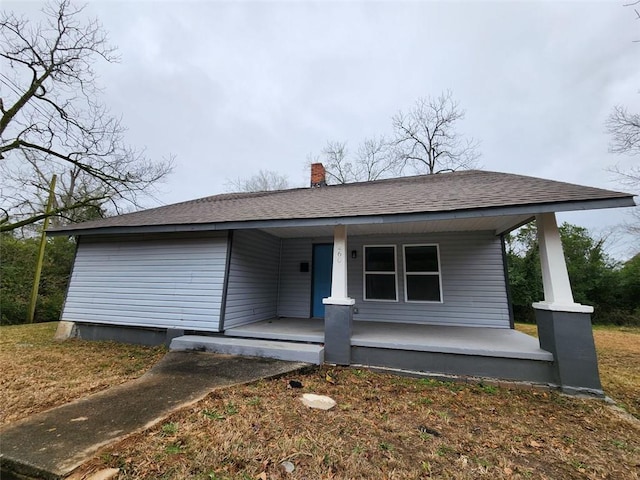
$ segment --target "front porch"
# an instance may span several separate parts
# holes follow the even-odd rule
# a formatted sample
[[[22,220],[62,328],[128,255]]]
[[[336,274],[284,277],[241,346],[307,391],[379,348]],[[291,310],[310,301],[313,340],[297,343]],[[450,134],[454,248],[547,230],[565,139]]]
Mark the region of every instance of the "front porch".
[[[443,375],[488,377],[514,381],[523,381],[547,384],[555,384],[552,353],[541,349],[537,339],[512,329],[500,328],[442,326],[434,325],[364,321],[354,321],[350,344],[350,365],[396,369],[410,373]],[[193,337],[199,347],[227,353],[242,353],[246,355],[282,355],[282,351],[295,356],[292,352],[299,351],[301,359],[312,346],[322,347],[320,356],[324,357],[324,319],[276,318],[227,329],[222,337],[208,337],[205,345],[200,337]]]
[[[352,347],[364,347],[468,355],[549,361],[553,361],[553,354],[541,349],[537,339],[512,329],[444,326],[406,323],[401,325],[397,323],[354,320],[351,341]],[[225,331],[226,336],[235,337],[324,344],[324,319],[277,318],[232,328]]]

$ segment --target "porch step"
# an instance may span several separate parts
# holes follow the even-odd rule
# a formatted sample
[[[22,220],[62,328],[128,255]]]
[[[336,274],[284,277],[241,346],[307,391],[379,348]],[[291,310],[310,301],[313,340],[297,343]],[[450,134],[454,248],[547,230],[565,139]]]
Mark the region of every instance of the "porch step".
[[[197,350],[227,354],[272,358],[290,361],[297,361],[320,365],[324,362],[324,349],[321,345],[243,338],[185,335],[172,339],[169,350],[176,351]]]

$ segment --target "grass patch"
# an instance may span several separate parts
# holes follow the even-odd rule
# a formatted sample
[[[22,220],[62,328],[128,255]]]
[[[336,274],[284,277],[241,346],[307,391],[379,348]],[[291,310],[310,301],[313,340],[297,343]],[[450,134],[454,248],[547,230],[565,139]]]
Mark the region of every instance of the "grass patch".
[[[28,325],[0,326],[0,376],[2,387],[0,391],[0,424],[8,423],[122,383],[140,376],[165,354],[165,347],[147,347],[106,342],[83,341],[75,339],[62,342],[52,340],[58,323],[55,322]]]
[[[177,433],[178,429],[177,425],[172,422],[162,425],[162,429],[163,434],[170,436],[170,435],[174,435]]]
[[[222,414],[214,410],[208,410],[206,409],[202,412],[204,417],[209,419],[212,420],[224,420],[226,417]]]

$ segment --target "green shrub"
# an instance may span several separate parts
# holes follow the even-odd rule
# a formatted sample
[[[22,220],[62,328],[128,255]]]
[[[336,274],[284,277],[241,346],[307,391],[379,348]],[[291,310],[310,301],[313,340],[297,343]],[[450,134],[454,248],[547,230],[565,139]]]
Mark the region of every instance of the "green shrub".
[[[0,296],[0,324],[4,325],[21,324],[26,322],[35,272],[37,255],[39,247],[39,239],[33,238],[19,238],[10,233],[3,233],[0,237],[0,288],[2,292]],[[75,253],[75,242],[63,237],[55,237],[47,240],[34,321],[39,322],[55,321],[59,320]]]

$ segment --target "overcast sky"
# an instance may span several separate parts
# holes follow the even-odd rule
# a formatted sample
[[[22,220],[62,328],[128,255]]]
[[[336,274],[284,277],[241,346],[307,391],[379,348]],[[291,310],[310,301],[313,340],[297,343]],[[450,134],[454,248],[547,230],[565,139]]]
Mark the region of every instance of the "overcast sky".
[[[458,130],[480,141],[481,165],[484,169],[529,175],[625,191],[605,169],[619,163],[628,166],[639,159],[609,154],[604,122],[614,105],[621,104],[636,112],[640,111],[640,41],[640,22],[624,0],[595,2],[150,2],[95,1],[88,4],[87,13],[100,19],[121,56],[120,64],[97,66],[111,113],[122,115],[130,144],[146,148],[151,159],[176,155],[176,168],[159,199],[165,204],[224,192],[227,180],[248,176],[262,168],[286,174],[292,186],[307,186],[306,156],[319,153],[327,140],[347,141],[353,150],[364,137],[391,133],[390,117],[400,109],[408,109],[417,98],[451,90],[467,115]],[[624,209],[558,215],[561,219],[603,232],[624,221]],[[3,2],[5,7],[33,15],[39,4]],[[626,256],[623,241],[610,247],[617,256]]]

